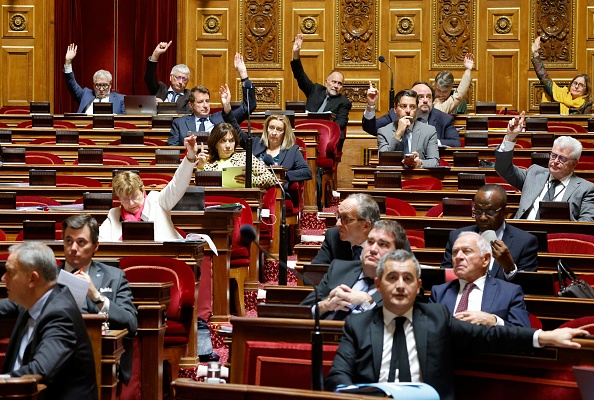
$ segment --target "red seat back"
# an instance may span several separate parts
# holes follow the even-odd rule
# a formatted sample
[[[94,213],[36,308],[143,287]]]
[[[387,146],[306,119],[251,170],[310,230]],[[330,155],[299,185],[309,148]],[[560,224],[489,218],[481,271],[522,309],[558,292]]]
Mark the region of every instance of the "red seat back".
[[[415,216],[417,215],[416,211],[413,206],[406,202],[402,200],[390,197],[386,197],[386,215],[405,216]]]
[[[551,253],[574,254],[594,254],[594,236],[582,234],[570,233],[552,233],[547,235],[548,247],[548,251]]]
[[[27,164],[35,165],[39,164],[46,165],[61,165],[66,164],[60,157],[48,152],[33,152],[27,151],[25,155],[26,163]]]
[[[337,155],[337,147],[340,137],[340,127],[335,123],[331,121],[306,119],[295,121],[296,129],[316,129],[318,132],[318,147],[319,153],[318,160],[318,166],[325,169],[334,169]]]
[[[439,179],[432,177],[425,177],[423,178],[418,178],[408,179],[402,182],[402,190],[442,190],[442,183]]]

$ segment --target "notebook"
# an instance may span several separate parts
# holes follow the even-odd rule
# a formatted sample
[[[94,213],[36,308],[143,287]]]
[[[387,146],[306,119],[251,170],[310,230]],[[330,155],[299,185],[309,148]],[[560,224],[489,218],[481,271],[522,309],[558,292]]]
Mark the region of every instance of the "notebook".
[[[238,175],[244,174],[245,167],[229,167],[227,168],[223,168],[222,175],[222,186],[230,188],[244,188],[246,184],[241,184],[235,181],[235,177]]]

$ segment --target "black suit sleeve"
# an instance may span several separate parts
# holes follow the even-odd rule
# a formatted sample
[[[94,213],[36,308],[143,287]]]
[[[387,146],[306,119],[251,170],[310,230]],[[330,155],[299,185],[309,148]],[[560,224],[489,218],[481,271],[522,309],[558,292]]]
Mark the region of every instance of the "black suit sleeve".
[[[161,88],[162,83],[157,80],[156,74],[157,62],[154,62],[147,58],[144,80],[148,90],[151,95],[157,95]],[[165,101],[166,96],[165,97],[160,99]]]
[[[299,146],[295,145],[287,151],[293,156],[291,158],[295,161],[290,165],[282,165],[287,168],[286,176],[288,181],[292,182],[310,180],[312,179],[312,172],[310,167],[305,160],[298,147]],[[289,155],[284,159],[288,159],[290,155]]]
[[[238,124],[241,124],[247,117],[251,113],[255,110],[257,106],[256,101],[255,90],[253,87],[252,82],[248,79],[247,81],[243,82],[242,87],[243,97],[244,101],[242,102],[241,106],[234,110],[232,112]],[[248,98],[249,100],[249,109],[248,106]]]
[[[331,238],[328,229],[325,234],[325,238],[320,249],[317,254],[311,262],[313,264],[329,264],[332,262],[333,258],[331,246]]]

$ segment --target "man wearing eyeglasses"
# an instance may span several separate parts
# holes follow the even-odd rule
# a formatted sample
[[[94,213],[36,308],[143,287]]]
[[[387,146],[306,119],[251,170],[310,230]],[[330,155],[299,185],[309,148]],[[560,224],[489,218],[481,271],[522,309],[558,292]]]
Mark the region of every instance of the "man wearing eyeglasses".
[[[540,219],[539,206],[541,201],[556,201],[569,203],[571,221],[594,222],[594,184],[576,176],[574,172],[582,152],[582,144],[577,140],[568,136],[560,136],[554,141],[547,169],[534,164],[527,170],[520,169],[513,164],[513,150],[517,137],[524,129],[525,115],[523,111],[521,115],[510,120],[503,142],[495,151],[495,168],[498,174],[510,184],[522,192],[518,210],[514,218],[536,220]]]
[[[170,74],[170,83],[169,88],[164,82],[158,81],[156,72],[158,59],[169,47],[173,41],[168,42],[161,42],[157,45],[152,54],[147,60],[144,81],[151,95],[156,95],[157,102],[171,102],[176,103],[178,114],[186,114],[192,111],[188,103],[190,91],[186,87],[190,78],[190,70],[186,64],[178,64],[173,67]]]
[[[112,76],[110,72],[105,70],[99,70],[94,74],[93,79],[94,89],[82,88],[77,82],[74,75],[72,67],[72,61],[75,57],[77,53],[77,46],[74,44],[69,44],[66,54],[63,74],[66,82],[67,88],[73,98],[80,104],[77,113],[85,113],[89,115],[93,114],[94,103],[102,102],[105,103],[112,103],[113,111],[114,114],[125,114],[124,99],[124,95],[118,94],[111,91]]]
[[[300,89],[306,97],[306,111],[313,112],[331,112],[336,115],[334,122],[338,124],[341,130],[341,135],[340,139],[344,140],[349,117],[349,113],[352,106],[351,102],[345,95],[340,93],[343,87],[344,82],[344,78],[343,74],[337,71],[332,71],[326,78],[325,86],[311,81],[304,70],[300,58],[300,52],[303,42],[303,34],[298,34],[295,38],[293,48],[293,57],[291,63],[293,75]]]
[[[488,230],[494,231],[497,238],[490,243],[492,248],[490,262],[487,269],[488,276],[505,280],[513,280],[518,270],[527,271],[537,271],[538,263],[537,257],[538,247],[537,238],[533,235],[506,223],[505,219],[507,215],[507,194],[501,186],[496,184],[487,184],[478,189],[474,197],[476,225],[469,226],[455,230],[450,233],[448,242],[445,247],[444,258],[441,268],[452,268],[452,246],[462,232],[474,232],[480,234]]]
[[[356,314],[374,308],[377,304],[381,305],[381,295],[377,291],[374,280],[377,266],[381,258],[390,251],[404,248],[408,241],[405,230],[398,222],[391,220],[382,220],[375,222],[365,241],[360,258],[352,261],[340,260],[334,260],[330,265],[327,272],[317,286],[319,312],[322,319],[342,320],[352,313]],[[312,316],[315,311],[316,296],[314,291],[300,304],[312,306]]]

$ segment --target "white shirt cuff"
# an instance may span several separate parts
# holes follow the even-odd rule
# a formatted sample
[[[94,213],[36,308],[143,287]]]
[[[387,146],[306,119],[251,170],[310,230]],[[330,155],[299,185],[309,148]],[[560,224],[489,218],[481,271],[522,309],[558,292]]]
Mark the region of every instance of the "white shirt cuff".
[[[533,347],[536,348],[542,348],[545,346],[541,346],[539,343],[539,335],[542,330],[543,329],[539,329],[535,331],[533,335]]]
[[[373,119],[375,116],[375,110],[373,111],[368,111],[366,107],[363,115],[365,119]]]
[[[514,263],[514,268],[509,274],[504,271],[504,273],[506,280],[510,280],[514,277],[518,270],[516,265]]]
[[[108,298],[104,296],[105,300],[104,300],[102,308],[99,310],[99,314],[108,314],[109,312],[110,302]]]
[[[502,143],[497,149],[497,151],[502,152],[508,152],[513,150],[515,145],[515,142],[508,141],[508,140],[504,138]]]
[[[63,72],[66,73],[72,73],[73,69],[72,71],[72,64],[64,64],[64,68]]]
[[[500,316],[495,315],[496,319],[496,326],[504,326],[505,324],[504,320],[499,317]]]

